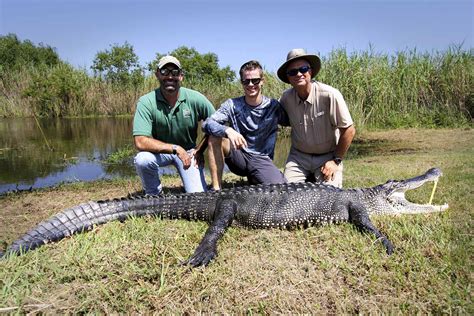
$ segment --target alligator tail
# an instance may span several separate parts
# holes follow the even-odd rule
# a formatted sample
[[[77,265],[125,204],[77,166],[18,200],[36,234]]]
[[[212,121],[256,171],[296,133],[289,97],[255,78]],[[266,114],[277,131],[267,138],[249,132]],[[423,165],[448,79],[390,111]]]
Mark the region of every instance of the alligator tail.
[[[137,198],[126,198],[103,201],[85,203],[67,209],[42,222],[15,241],[7,248],[5,252],[0,252],[0,258],[14,254],[18,255],[37,248],[45,244],[58,241],[71,235],[91,230],[95,226],[116,220],[123,221],[130,217],[136,217],[149,215],[167,218],[181,218],[191,220],[207,220],[207,215],[203,212],[195,212],[189,197],[183,194],[181,197],[166,197],[148,196]]]

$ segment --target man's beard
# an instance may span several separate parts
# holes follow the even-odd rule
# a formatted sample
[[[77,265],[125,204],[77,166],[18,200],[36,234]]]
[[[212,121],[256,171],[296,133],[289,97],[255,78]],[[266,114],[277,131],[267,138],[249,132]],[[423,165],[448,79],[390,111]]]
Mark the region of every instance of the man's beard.
[[[178,90],[179,88],[179,84],[178,80],[163,80],[163,81],[161,84],[163,88],[166,92],[174,92]]]

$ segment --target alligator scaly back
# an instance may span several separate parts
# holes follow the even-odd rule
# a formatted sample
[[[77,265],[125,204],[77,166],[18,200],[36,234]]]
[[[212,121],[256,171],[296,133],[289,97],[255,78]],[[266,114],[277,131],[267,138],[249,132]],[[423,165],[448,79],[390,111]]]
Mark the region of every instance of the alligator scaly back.
[[[345,222],[350,222],[363,231],[369,232],[379,239],[389,255],[393,252],[393,246],[386,236],[375,227],[369,218],[370,214],[390,214],[439,212],[447,209],[448,205],[422,205],[409,202],[404,195],[405,191],[414,189],[429,181],[437,181],[442,174],[438,168],[432,168],[422,175],[410,179],[398,181],[389,181],[384,184],[365,189],[341,189],[321,184],[303,183],[279,184],[249,186],[227,189],[216,192],[191,193],[163,196],[130,197],[111,200],[85,203],[65,210],[42,222],[17,240],[6,250],[6,254],[19,254],[36,248],[44,244],[60,240],[73,234],[87,231],[98,225],[115,220],[123,221],[130,217],[153,216],[162,218],[204,221],[209,222],[209,227],[195,252],[187,262],[193,266],[207,265],[217,254],[217,243],[231,223],[248,228],[285,228],[306,227],[323,224]]]

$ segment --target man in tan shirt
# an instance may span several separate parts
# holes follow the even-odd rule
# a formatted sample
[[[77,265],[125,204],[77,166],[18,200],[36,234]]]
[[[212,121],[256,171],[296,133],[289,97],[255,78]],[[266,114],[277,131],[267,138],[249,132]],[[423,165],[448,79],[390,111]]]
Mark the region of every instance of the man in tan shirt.
[[[347,106],[341,93],[336,89],[328,85],[312,80],[317,74],[321,67],[320,58],[316,55],[307,54],[304,49],[293,49],[288,53],[286,62],[278,70],[277,75],[283,82],[291,84],[292,88],[285,91],[279,101],[288,114],[291,127],[292,146],[285,167],[284,175],[289,182],[303,182],[313,175],[317,182],[324,182],[342,188],[342,176],[343,166],[342,161],[352,142],[355,132],[352,119]]]

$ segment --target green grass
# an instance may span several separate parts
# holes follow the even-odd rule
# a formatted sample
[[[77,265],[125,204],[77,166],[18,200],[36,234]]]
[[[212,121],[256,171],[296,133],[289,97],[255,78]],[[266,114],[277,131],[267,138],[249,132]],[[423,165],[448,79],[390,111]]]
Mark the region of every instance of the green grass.
[[[382,183],[391,178],[400,179],[420,174],[435,165],[444,170],[434,200],[434,204],[449,203],[450,207],[445,213],[394,217],[378,216],[373,219],[377,227],[387,234],[396,248],[393,256],[387,256],[382,246],[370,236],[362,234],[349,224],[326,226],[298,231],[229,229],[219,244],[219,255],[207,268],[193,269],[181,265],[193,252],[207,228],[206,223],[135,218],[122,223],[114,222],[98,227],[92,231],[45,246],[21,256],[0,261],[0,311],[16,313],[39,312],[52,314],[65,313],[201,313],[272,314],[281,313],[342,314],[349,313],[374,314],[472,314],[472,229],[474,133],[471,129],[453,130],[413,129],[369,132],[357,135],[356,149],[360,152],[345,161],[345,187],[364,187]],[[65,208],[86,201],[122,196],[140,189],[139,180],[133,178],[59,186],[60,187],[8,195],[0,199],[0,239],[10,243],[37,222]],[[409,195],[414,202],[428,203],[433,184],[427,184]],[[179,181],[168,177],[163,181],[168,192],[175,192]],[[227,174],[226,181],[229,186],[240,179]]]
[[[107,157],[105,161],[106,163],[115,164],[124,164],[130,162],[131,158],[136,154],[136,150],[131,144],[127,146],[118,150],[117,151],[112,153]]]

